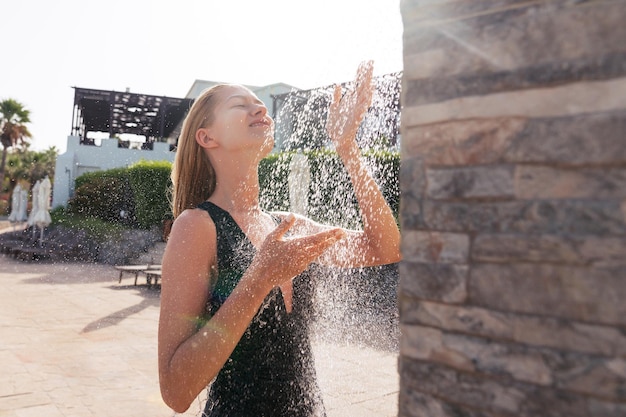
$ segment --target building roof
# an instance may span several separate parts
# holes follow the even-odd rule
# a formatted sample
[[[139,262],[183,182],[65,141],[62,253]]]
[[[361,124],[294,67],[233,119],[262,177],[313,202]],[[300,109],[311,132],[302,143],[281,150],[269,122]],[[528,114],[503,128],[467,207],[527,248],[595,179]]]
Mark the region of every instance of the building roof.
[[[179,123],[185,116],[193,101],[192,99],[160,96],[74,87],[75,91],[74,106],[72,128],[72,134],[85,139],[87,132],[107,132],[112,137],[117,134],[132,134],[145,136],[147,141],[162,140],[169,137]]]

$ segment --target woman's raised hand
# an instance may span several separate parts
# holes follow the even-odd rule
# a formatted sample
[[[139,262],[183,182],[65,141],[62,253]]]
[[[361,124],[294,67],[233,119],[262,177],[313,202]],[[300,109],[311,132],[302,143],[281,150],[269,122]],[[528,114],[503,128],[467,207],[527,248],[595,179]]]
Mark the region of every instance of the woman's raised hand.
[[[298,237],[284,237],[295,221],[295,217],[292,213],[280,223],[266,238],[257,252],[248,270],[256,272],[258,277],[269,284],[269,290],[298,275],[303,271],[325,251],[344,236],[345,232],[338,228],[326,230],[314,234]]]
[[[343,147],[348,145],[355,138],[359,127],[364,117],[372,102],[373,90],[372,80],[373,74],[373,61],[367,61],[360,64],[358,68],[355,83],[355,89],[348,91],[342,98],[342,88],[339,84],[335,86],[333,97],[329,110],[326,126],[328,134],[335,144],[339,152]]]

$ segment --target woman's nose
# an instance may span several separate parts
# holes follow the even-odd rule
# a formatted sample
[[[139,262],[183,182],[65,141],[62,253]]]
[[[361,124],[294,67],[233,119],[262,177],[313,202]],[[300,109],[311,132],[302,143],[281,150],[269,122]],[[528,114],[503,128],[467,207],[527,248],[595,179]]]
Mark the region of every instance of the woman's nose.
[[[255,104],[252,109],[252,114],[254,115],[263,114],[267,113],[267,109],[265,105],[258,103],[260,104]]]

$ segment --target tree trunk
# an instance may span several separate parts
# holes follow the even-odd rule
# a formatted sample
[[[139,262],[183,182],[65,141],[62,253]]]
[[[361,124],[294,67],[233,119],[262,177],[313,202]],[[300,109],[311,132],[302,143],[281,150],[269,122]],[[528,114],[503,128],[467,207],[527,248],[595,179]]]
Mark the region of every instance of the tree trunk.
[[[6,161],[8,150],[9,149],[5,146],[3,149],[2,154],[2,158],[0,164],[0,189],[2,188],[4,183],[5,169]]]

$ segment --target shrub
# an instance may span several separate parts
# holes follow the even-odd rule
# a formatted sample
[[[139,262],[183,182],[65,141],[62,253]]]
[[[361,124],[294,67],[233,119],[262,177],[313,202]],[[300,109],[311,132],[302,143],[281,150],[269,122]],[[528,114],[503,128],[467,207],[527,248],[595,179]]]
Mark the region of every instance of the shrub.
[[[279,153],[271,154],[262,160],[259,165],[259,170],[260,202],[262,207],[268,210],[275,211],[285,211],[289,209],[289,191],[288,186],[289,164],[294,153],[292,152]]]
[[[84,174],[76,180],[76,192],[68,206],[68,213],[95,217],[108,221],[120,221],[119,212],[124,209],[129,215],[129,225],[138,226],[145,229],[155,226],[161,227],[172,216],[169,198],[171,163],[164,161],[142,161],[130,167]],[[304,151],[309,163],[311,178],[309,190],[309,216],[317,221],[349,227],[359,227],[361,222],[357,202],[347,173],[337,154],[328,150]],[[263,208],[274,211],[289,210],[289,181],[290,163],[296,152],[284,152],[270,155],[259,164],[260,201]],[[367,164],[397,218],[399,206],[399,152],[374,150],[363,153]]]
[[[83,260],[109,264],[122,264],[130,262],[133,257],[150,247],[161,238],[157,230],[140,230],[128,228],[123,225],[106,221],[93,217],[86,217],[68,213],[61,206],[51,211],[52,223],[46,233],[49,240],[54,240],[57,248],[66,253],[56,253],[64,260]]]
[[[141,161],[131,166],[128,170],[128,174],[134,197],[136,219],[138,227],[146,229],[156,225],[161,226],[164,220],[171,216],[171,209],[169,201],[168,194],[171,183],[170,179],[171,167],[171,163],[167,161]]]
[[[160,227],[171,212],[167,195],[170,182],[171,163],[164,161],[141,161],[128,168],[120,168],[86,173],[76,179],[76,193],[68,203],[68,214],[97,218],[105,221],[122,223],[128,226],[138,227],[146,229],[156,225]]]
[[[97,217],[80,215],[71,213],[59,206],[50,212],[52,221],[51,226],[59,226],[73,230],[81,230],[85,232],[87,236],[98,241],[116,240],[126,228],[122,225],[103,220]]]
[[[372,173],[384,196],[395,216],[398,220],[400,197],[399,179],[400,167],[400,154],[396,151],[374,150],[363,154],[369,167],[372,167]]]
[[[129,182],[128,169],[113,169],[111,170],[93,172],[84,174],[77,178],[75,194],[68,203],[68,213],[76,215],[95,217],[105,221],[114,222],[120,222],[133,226],[135,217],[134,196]]]
[[[361,221],[356,198],[348,175],[339,157],[335,152],[328,150],[316,150],[302,153],[307,157],[309,163],[311,179],[309,189],[309,216],[315,220],[326,223],[341,225],[347,227],[359,227]],[[284,153],[270,155],[261,162],[259,169],[259,179],[261,190],[261,200],[263,207],[269,210],[289,210],[289,164],[295,153],[290,151]],[[399,207],[399,175],[400,157],[398,152],[382,150],[374,150],[363,153],[365,161],[397,219]]]
[[[51,224],[58,224],[62,222],[64,218],[68,215],[68,211],[65,207],[61,206],[58,206],[50,211],[51,220]]]

